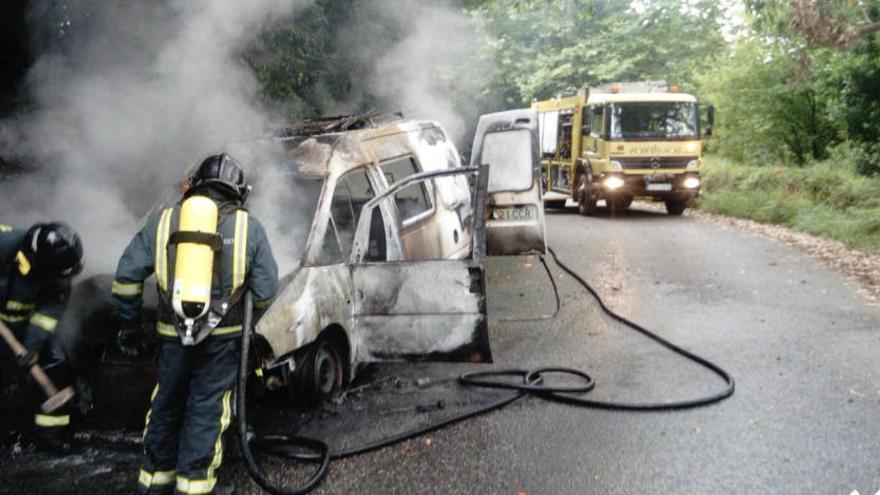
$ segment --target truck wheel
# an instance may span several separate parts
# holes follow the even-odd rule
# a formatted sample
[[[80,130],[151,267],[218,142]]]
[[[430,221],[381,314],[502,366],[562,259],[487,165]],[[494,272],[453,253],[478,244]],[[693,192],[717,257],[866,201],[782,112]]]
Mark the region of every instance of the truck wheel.
[[[340,391],[343,381],[343,365],[340,354],[331,341],[320,338],[302,349],[295,357],[295,370],[291,372],[288,367],[284,367],[284,376],[289,396],[294,402],[302,404],[314,404],[331,401]]]
[[[687,206],[687,201],[679,199],[666,199],[665,202],[666,209],[668,214],[677,216],[682,215]]]
[[[589,191],[589,185],[586,174],[582,174],[579,179],[578,184],[577,198],[578,204],[578,211],[581,215],[588,216],[595,215],[597,200],[593,198]]]

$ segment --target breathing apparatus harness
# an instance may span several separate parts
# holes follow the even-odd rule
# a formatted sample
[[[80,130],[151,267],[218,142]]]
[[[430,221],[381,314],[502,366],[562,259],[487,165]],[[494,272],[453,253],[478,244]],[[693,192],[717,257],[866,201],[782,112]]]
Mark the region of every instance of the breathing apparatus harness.
[[[724,382],[724,387],[716,392],[701,397],[671,402],[641,403],[626,403],[590,400],[579,397],[594,388],[595,381],[583,371],[565,367],[548,367],[536,369],[509,369],[462,374],[458,379],[461,384],[479,387],[515,390],[515,395],[495,401],[480,408],[447,418],[435,423],[371,443],[344,450],[334,451],[322,440],[286,434],[256,435],[248,430],[246,396],[253,305],[250,293],[245,294],[241,353],[236,400],[240,448],[250,475],[261,488],[274,495],[298,495],[308,493],[317,486],[326,474],[331,460],[346,458],[387,447],[450,425],[503,407],[527,395],[580,407],[641,412],[679,410],[705,406],[726,399],[734,393],[735,383],[733,377],[719,366],[673,343],[642,326],[627,319],[608,308],[597,292],[579,275],[560,260],[552,248],[547,248],[557,266],[567,273],[595,299],[602,311],[612,319],[645,336],[676,354],[709,370]],[[318,464],[317,471],[299,488],[280,487],[274,484],[262,473],[253,456],[252,448],[273,456]],[[580,379],[582,383],[572,386],[550,386],[543,383],[544,374],[567,374]],[[521,319],[527,321],[553,319],[560,309],[560,300],[557,286],[543,255],[540,259],[550,279],[556,301],[556,309],[553,314]],[[491,379],[510,376],[521,378],[523,383],[510,383]],[[294,446],[311,452],[293,451]]]
[[[210,335],[238,303],[245,291],[245,284],[235,287],[227,297],[211,298],[212,279],[222,280],[222,255],[223,237],[217,232],[218,216],[236,210],[243,210],[238,202],[225,202],[218,206],[214,199],[201,195],[190,195],[181,203],[179,229],[169,236],[166,251],[173,245],[177,246],[175,262],[174,283],[170,294],[160,288],[160,295],[169,307],[173,324],[184,347],[197,345]]]

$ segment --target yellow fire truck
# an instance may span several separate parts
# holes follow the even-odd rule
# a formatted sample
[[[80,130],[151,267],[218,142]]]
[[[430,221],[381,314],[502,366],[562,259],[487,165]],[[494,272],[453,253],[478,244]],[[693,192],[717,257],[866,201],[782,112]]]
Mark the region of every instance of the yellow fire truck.
[[[711,136],[715,112],[710,104],[706,109],[706,127],[702,135],[700,129],[700,112],[696,98],[660,81],[631,83],[613,83],[544,101],[535,101],[532,106],[539,111],[539,128],[545,184],[544,202],[547,207],[562,208],[569,198],[577,202],[579,212],[584,215],[595,214],[599,200],[604,200],[610,212],[629,207],[634,198],[642,197],[664,202],[669,215],[679,215],[700,193],[701,138]]]

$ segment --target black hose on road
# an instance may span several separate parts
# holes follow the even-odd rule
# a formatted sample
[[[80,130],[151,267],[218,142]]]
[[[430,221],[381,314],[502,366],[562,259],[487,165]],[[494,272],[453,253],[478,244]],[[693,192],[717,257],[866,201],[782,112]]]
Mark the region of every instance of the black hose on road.
[[[354,456],[387,447],[484,413],[499,409],[528,394],[549,400],[584,407],[615,410],[638,411],[656,411],[677,410],[704,406],[726,399],[735,392],[735,380],[718,365],[678,346],[642,326],[627,319],[607,307],[597,292],[581,277],[569,267],[560,261],[552,248],[548,248],[556,264],[593,296],[604,313],[616,321],[638,332],[677,354],[713,372],[725,382],[725,388],[710,395],[674,402],[640,403],[624,403],[589,400],[577,396],[594,389],[595,381],[583,371],[564,367],[549,367],[532,370],[512,369],[467,373],[459,376],[459,383],[471,386],[515,390],[515,394],[472,411],[466,412],[438,422],[374,442],[346,450],[332,452],[324,441],[293,435],[274,434],[260,437],[254,436],[247,431],[246,394],[253,303],[249,292],[245,297],[245,316],[243,324],[242,345],[238,384],[237,407],[240,445],[248,470],[255,482],[267,492],[278,495],[297,495],[307,493],[316,487],[326,474],[331,460]],[[268,480],[256,464],[251,451],[252,446],[261,452],[294,460],[319,463],[318,469],[302,487],[292,489],[277,487]],[[543,378],[545,374],[565,374],[574,376],[581,380],[582,384],[561,386],[544,385]],[[520,322],[554,318],[561,306],[556,283],[543,257],[540,258],[551,281],[556,299],[556,311],[551,315],[521,319]],[[522,379],[522,384],[490,379],[498,377],[514,377]],[[312,453],[294,452],[294,448],[305,449]]]
[[[735,392],[735,381],[725,370],[710,361],[672,343],[666,339],[618,314],[609,308],[595,290],[579,275],[568,266],[561,262],[552,248],[548,249],[555,263],[592,295],[604,313],[616,321],[638,332],[675,353],[709,370],[721,378],[725,383],[725,388],[707,396],[671,402],[639,403],[627,403],[590,400],[570,395],[573,391],[538,385],[501,383],[483,379],[490,375],[504,374],[504,371],[467,373],[461,376],[459,382],[467,385],[492,388],[504,388],[518,390],[549,400],[578,406],[614,410],[637,411],[660,411],[686,409],[708,405],[725,399]],[[592,388],[593,381],[589,376],[581,371],[569,368],[560,367],[533,370],[526,375],[526,381],[533,381],[544,373],[551,372],[573,375],[582,379],[590,385],[589,389],[578,392],[583,393]]]

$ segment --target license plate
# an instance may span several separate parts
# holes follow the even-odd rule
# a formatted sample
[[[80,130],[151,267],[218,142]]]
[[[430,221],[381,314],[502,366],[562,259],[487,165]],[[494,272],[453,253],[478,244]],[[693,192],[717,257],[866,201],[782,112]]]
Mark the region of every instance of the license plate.
[[[493,213],[493,219],[505,221],[520,221],[533,220],[535,216],[532,208],[528,207],[514,207],[510,208],[496,208]]]
[[[645,186],[647,191],[672,191],[672,183],[649,183]]]

